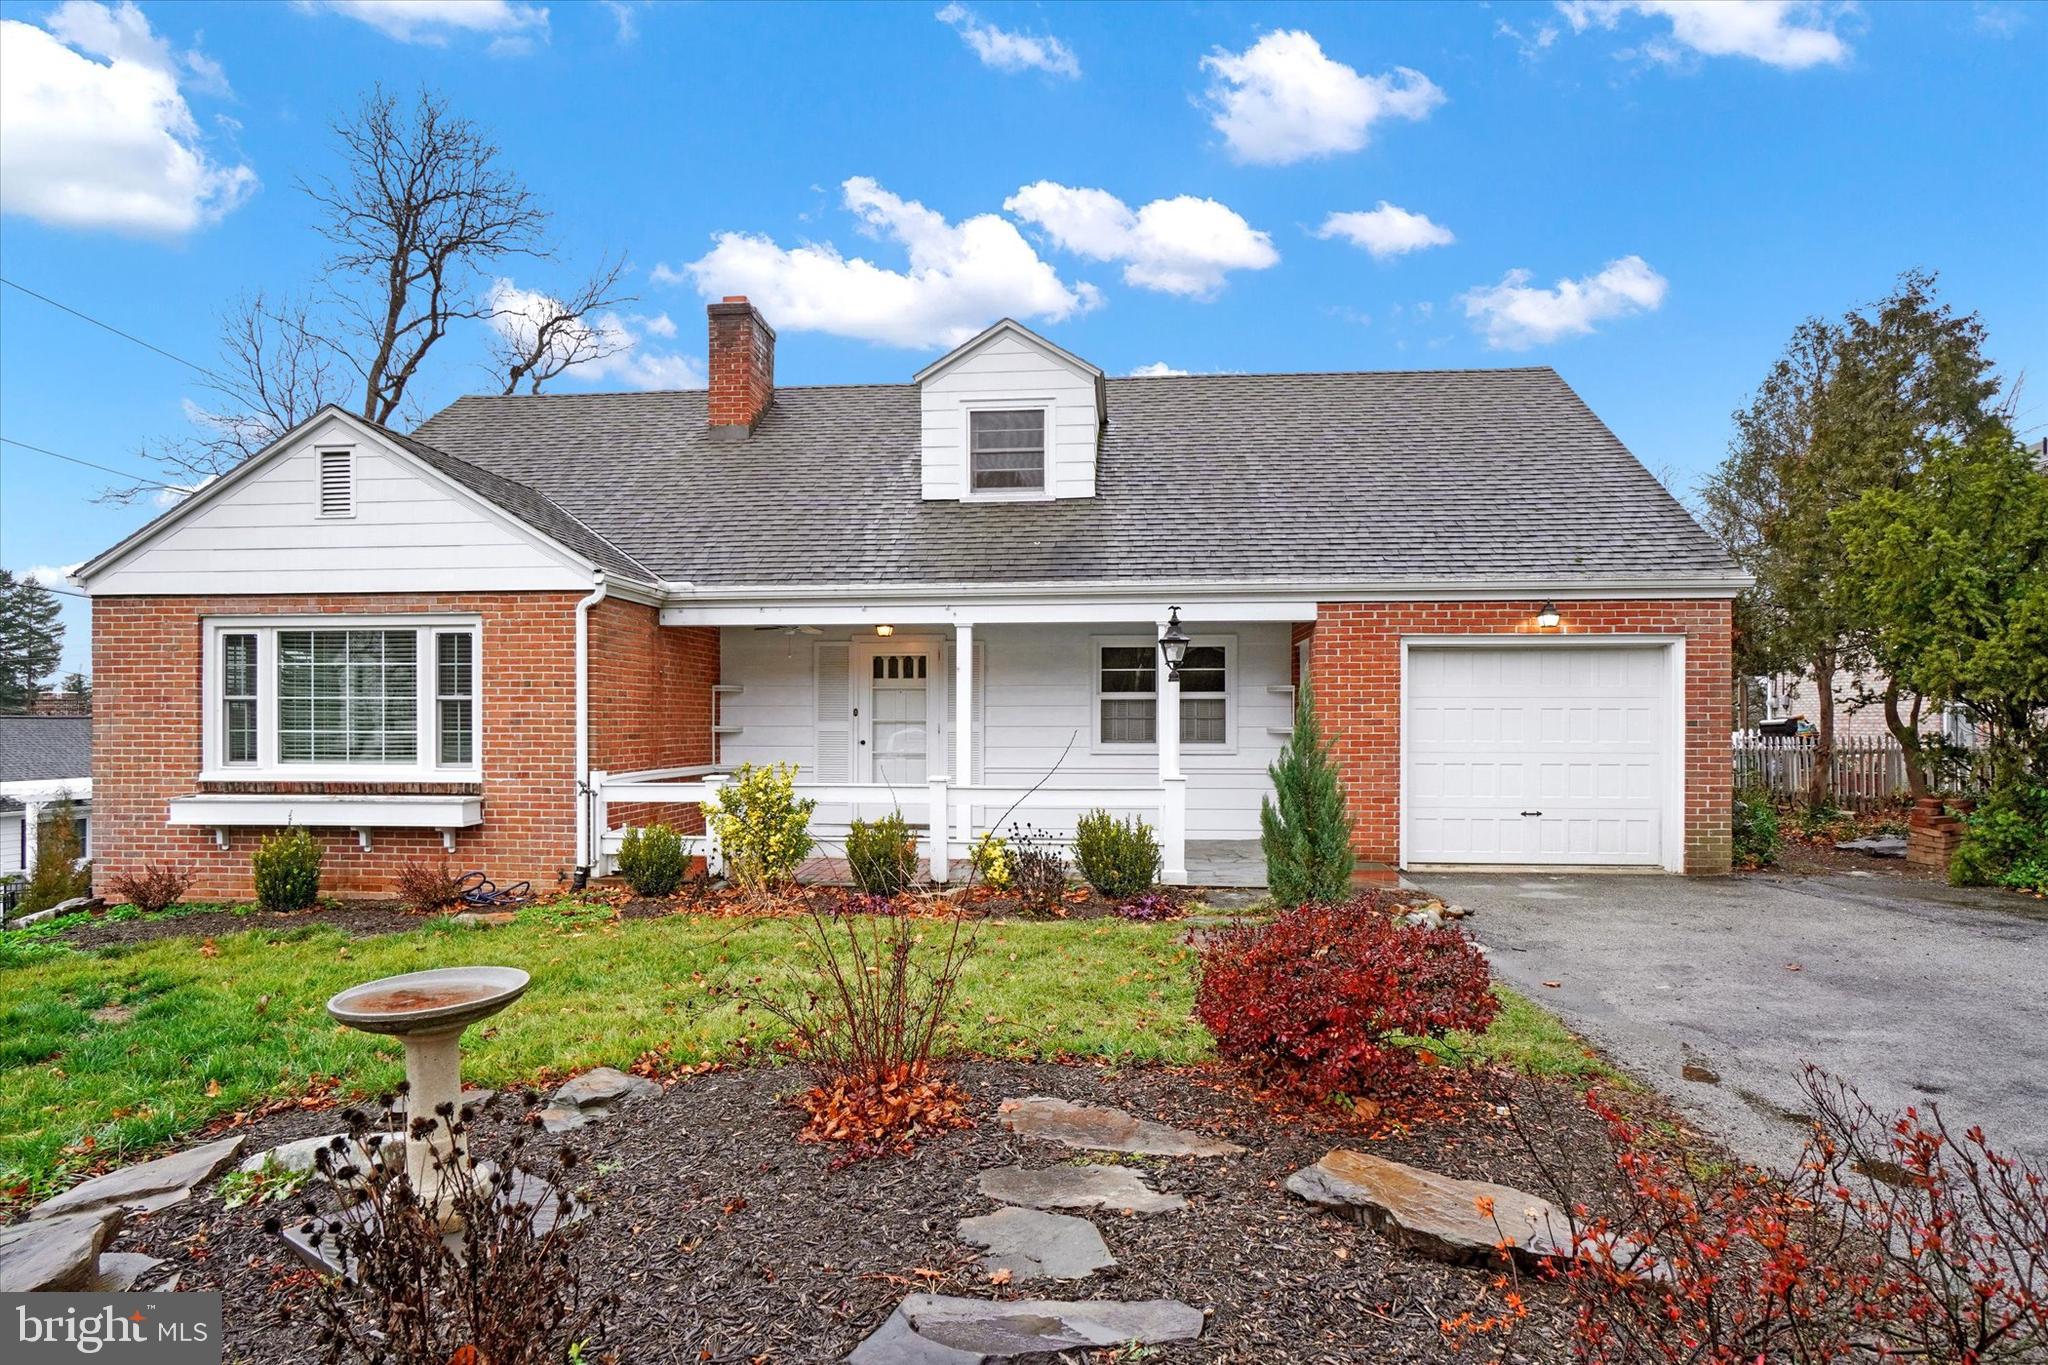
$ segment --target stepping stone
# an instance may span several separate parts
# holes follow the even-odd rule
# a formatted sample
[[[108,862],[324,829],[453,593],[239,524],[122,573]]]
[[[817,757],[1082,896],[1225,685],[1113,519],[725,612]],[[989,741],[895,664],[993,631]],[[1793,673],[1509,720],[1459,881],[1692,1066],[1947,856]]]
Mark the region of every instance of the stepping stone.
[[[1061,1302],[1050,1300],[993,1301],[916,1293],[905,1298],[890,1319],[846,1357],[846,1365],[981,1365],[1025,1355],[1195,1340],[1204,1328],[1202,1311],[1175,1300]]]
[[[990,1273],[1008,1271],[1014,1280],[1044,1278],[1080,1281],[1099,1269],[1114,1267],[1116,1263],[1095,1226],[1084,1218],[1013,1207],[988,1215],[960,1221],[955,1232],[961,1242],[984,1248],[983,1265]]]
[[[253,1174],[267,1170],[284,1173],[316,1172],[316,1153],[339,1139],[344,1141],[345,1147],[340,1152],[330,1152],[330,1160],[335,1163],[350,1162],[366,1168],[370,1162],[370,1152],[359,1143],[347,1143],[345,1134],[327,1134],[293,1141],[246,1157],[237,1167],[242,1173]],[[387,1154],[387,1159],[403,1150],[403,1140],[393,1138],[379,1149]]]
[[[97,1275],[90,1288],[93,1293],[117,1293],[129,1291],[140,1278],[165,1263],[159,1259],[137,1253],[103,1252],[99,1258]]]
[[[1181,1195],[1157,1192],[1138,1172],[1122,1167],[1089,1164],[1038,1169],[1012,1166],[981,1172],[977,1184],[982,1195],[1010,1204],[1040,1209],[1100,1208],[1137,1213],[1153,1213],[1185,1209],[1187,1202]]]
[[[1216,1157],[1242,1154],[1245,1149],[1235,1144],[1136,1117],[1113,1107],[1078,1104],[1052,1097],[1034,1096],[1003,1101],[997,1110],[1003,1125],[1023,1136],[1059,1142],[1078,1149],[1150,1155]]]
[[[92,1290],[99,1267],[100,1251],[123,1223],[121,1208],[110,1205],[75,1213],[35,1219],[0,1229],[0,1293]]]
[[[236,1136],[118,1170],[84,1182],[36,1206],[29,1215],[34,1219],[114,1205],[130,1213],[149,1213],[182,1201],[194,1186],[212,1178],[241,1152],[246,1135]]]
[[[586,1110],[607,1109],[626,1100],[658,1094],[661,1086],[652,1081],[608,1067],[599,1067],[572,1079],[557,1090],[553,1097],[553,1106]]]
[[[1506,1238],[1517,1261],[1532,1266],[1547,1258],[1571,1256],[1570,1220],[1548,1201],[1512,1187],[1452,1178],[1354,1150],[1335,1149],[1313,1165],[1290,1175],[1285,1188],[1304,1199],[1366,1222],[1389,1240],[1430,1257],[1456,1264],[1484,1264],[1494,1259],[1500,1242]],[[1492,1201],[1493,1217],[1482,1216],[1477,1203],[1482,1198]]]

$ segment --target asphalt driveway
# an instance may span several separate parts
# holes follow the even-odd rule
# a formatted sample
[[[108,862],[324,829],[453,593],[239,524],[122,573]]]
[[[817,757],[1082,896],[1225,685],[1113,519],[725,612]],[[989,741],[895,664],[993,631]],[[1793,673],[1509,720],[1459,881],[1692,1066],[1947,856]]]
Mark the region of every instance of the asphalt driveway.
[[[1804,1132],[1796,1080],[1805,1060],[1850,1079],[1881,1109],[1934,1099],[1959,1127],[1980,1123],[1995,1146],[2048,1161],[2048,905],[2010,895],[1856,875],[1698,879],[1607,875],[1421,875],[1417,883],[1476,912],[1464,925],[1487,947],[1500,977],[1554,1011],[1633,1073],[1663,1090],[1747,1158],[1783,1165],[1795,1155]]]

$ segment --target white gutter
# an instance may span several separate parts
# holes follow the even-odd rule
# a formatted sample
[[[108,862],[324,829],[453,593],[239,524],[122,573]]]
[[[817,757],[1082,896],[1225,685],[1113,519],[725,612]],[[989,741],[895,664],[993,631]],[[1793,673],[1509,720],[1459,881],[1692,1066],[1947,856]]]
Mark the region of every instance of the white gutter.
[[[1178,595],[1237,599],[1308,598],[1315,600],[1491,600],[1529,597],[1586,600],[1608,597],[1731,597],[1755,582],[1749,574],[1737,572],[1689,575],[1600,576],[1568,575],[1490,579],[1464,578],[1308,579],[1050,580],[985,583],[853,583],[700,585],[672,580],[663,585],[666,606],[842,602],[874,604],[931,598],[950,602],[1031,599],[1141,599]]]
[[[606,572],[600,568],[594,572],[594,589],[576,604],[575,639],[575,711],[576,867],[580,873],[591,866],[588,790],[590,770],[589,689],[589,610],[607,596]]]

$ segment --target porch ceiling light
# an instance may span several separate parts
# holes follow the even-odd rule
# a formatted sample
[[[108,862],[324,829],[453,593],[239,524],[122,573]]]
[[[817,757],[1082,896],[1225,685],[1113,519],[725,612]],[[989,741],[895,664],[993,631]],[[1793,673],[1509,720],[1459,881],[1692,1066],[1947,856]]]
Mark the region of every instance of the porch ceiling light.
[[[1189,638],[1183,629],[1178,614],[1178,607],[1169,608],[1169,621],[1159,640],[1159,646],[1168,670],[1169,678],[1178,679],[1190,643]]]
[[[1559,626],[1561,619],[1560,613],[1554,602],[1546,600],[1540,608],[1535,618],[1538,626],[1544,629],[1551,629]]]
[[[886,638],[894,635],[894,625],[886,624],[876,626],[876,633],[878,637]]]

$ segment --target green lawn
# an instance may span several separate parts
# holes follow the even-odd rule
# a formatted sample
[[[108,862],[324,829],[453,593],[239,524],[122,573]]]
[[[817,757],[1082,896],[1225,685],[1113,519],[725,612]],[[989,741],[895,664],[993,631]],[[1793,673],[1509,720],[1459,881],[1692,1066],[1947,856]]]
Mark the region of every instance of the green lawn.
[[[677,917],[619,923],[594,913],[535,908],[512,925],[481,931],[438,926],[354,941],[329,928],[216,935],[210,947],[192,937],[88,954],[47,948],[17,933],[0,950],[0,1186],[44,1193],[89,1156],[134,1152],[270,1099],[304,1095],[317,1077],[339,1077],[340,1093],[373,1093],[401,1077],[398,1044],[332,1024],[322,1005],[335,990],[375,977],[436,966],[491,963],[526,968],[535,982],[521,1002],[466,1037],[465,1077],[495,1086],[605,1064],[628,1066],[641,1052],[666,1043],[678,1062],[737,1056],[774,1040],[766,1019],[710,989],[719,983],[793,973],[801,964],[792,923]],[[956,1050],[1022,1059],[1081,1054],[1135,1061],[1188,1062],[1208,1055],[1209,1035],[1193,1021],[1191,960],[1179,926],[1094,922],[985,923],[963,985]],[[1551,1016],[1504,992],[1509,1007],[1476,1048],[1543,1074],[1587,1074],[1597,1066]]]

